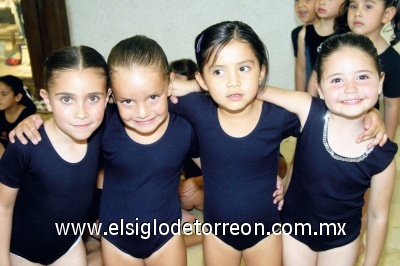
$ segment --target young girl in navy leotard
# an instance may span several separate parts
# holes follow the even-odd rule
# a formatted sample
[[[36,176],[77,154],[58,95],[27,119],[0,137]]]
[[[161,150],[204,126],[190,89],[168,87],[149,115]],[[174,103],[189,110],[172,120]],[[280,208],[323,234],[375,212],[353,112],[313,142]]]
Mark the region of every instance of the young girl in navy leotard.
[[[90,47],[82,46],[64,48],[56,52],[46,60],[44,74],[44,88],[39,91],[48,109],[53,112],[52,118],[46,121],[39,131],[44,139],[37,145],[29,143],[26,147],[19,142],[8,145],[0,164],[0,265],[35,265],[39,264],[50,265],[87,265],[86,254],[81,237],[71,230],[66,234],[59,234],[55,224],[82,223],[86,221],[86,216],[92,201],[97,177],[101,135],[97,129],[103,120],[109,81],[108,68],[106,62],[100,54]]]
[[[102,237],[102,248],[104,263],[110,265],[186,265],[186,247],[181,235],[175,235],[170,231],[166,235],[152,228],[163,223],[169,226],[181,219],[181,212],[178,191],[180,177],[185,159],[190,156],[199,164],[196,135],[193,128],[186,120],[169,112],[167,99],[171,92],[169,85],[173,78],[170,74],[167,58],[161,47],[153,40],[144,36],[134,36],[120,42],[112,49],[108,59],[111,79],[111,86],[116,107],[113,113],[108,112],[102,146],[105,168],[102,200],[100,210],[100,221],[105,229],[110,223],[120,223],[121,219],[145,230],[132,235],[118,233],[114,235],[104,230]]]
[[[260,98],[277,104],[298,115],[303,129],[297,140],[293,174],[285,198],[285,204],[282,211],[283,230],[288,231],[283,236],[283,245],[284,263],[288,265],[354,265],[358,254],[362,207],[364,203],[364,192],[371,187],[368,209],[368,228],[366,253],[364,265],[377,265],[385,242],[391,197],[394,185],[396,170],[394,158],[398,146],[390,141],[381,147],[368,148],[366,143],[354,143],[354,137],[364,130],[363,120],[368,110],[374,106],[382,89],[385,76],[381,71],[377,51],[369,38],[351,33],[335,36],[323,43],[316,64],[317,81],[315,85],[322,99],[312,98],[309,94],[269,88]],[[297,223],[306,227],[296,226]]]

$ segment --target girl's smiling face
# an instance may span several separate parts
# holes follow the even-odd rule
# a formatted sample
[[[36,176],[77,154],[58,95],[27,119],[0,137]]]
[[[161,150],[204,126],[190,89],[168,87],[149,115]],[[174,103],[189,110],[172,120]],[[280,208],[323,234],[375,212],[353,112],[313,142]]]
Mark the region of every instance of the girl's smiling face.
[[[344,47],[339,50],[331,54],[325,61],[322,67],[323,71],[321,77],[320,85],[316,84],[321,97],[324,99],[329,110],[334,114],[347,117],[356,117],[365,114],[370,108],[374,106],[378,99],[379,94],[382,90],[382,86],[384,77],[380,75],[373,60],[368,54],[353,47]]]
[[[158,135],[160,127],[165,129],[169,115],[168,110],[168,97],[171,93],[169,86],[169,79],[160,70],[148,67],[134,66],[129,69],[121,69],[112,74],[112,87],[120,116],[126,126],[135,133],[144,136]]]

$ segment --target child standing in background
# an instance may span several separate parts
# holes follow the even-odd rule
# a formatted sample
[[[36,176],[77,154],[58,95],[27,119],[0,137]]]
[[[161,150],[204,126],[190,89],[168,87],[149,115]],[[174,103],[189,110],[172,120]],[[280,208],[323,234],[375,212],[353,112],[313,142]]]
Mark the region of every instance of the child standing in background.
[[[195,164],[191,158],[187,158],[184,164],[184,168],[183,172],[185,179],[180,181],[179,192],[180,200],[182,211],[182,222],[194,222],[196,218],[192,213],[188,212],[194,208],[203,211],[204,201],[203,178],[201,169]],[[195,74],[198,69],[196,63],[190,59],[180,59],[182,60],[177,60],[170,63],[170,71],[174,73],[175,80],[195,80]],[[203,238],[202,234],[191,233],[193,234],[183,236],[187,248],[201,243]]]
[[[203,181],[201,169],[189,158],[185,161],[184,170],[185,179],[182,183],[180,187],[181,205],[185,210],[189,210],[195,208],[203,210],[203,202],[204,198],[203,185]],[[195,80],[195,74],[198,69],[196,63],[189,59],[181,59],[170,63],[170,69],[175,75],[175,79],[184,80]]]
[[[298,54],[296,64],[295,85],[297,91],[304,91],[309,92],[312,96],[317,96],[317,93],[313,91],[313,82],[315,75],[312,78],[314,65],[318,54],[318,50],[321,43],[333,35],[343,33],[341,32],[335,32],[334,29],[335,18],[339,15],[340,11],[344,4],[345,0],[323,0],[315,2],[315,11],[320,20],[312,25],[307,25],[300,30],[298,41]],[[309,82],[310,78],[312,82]]]
[[[291,36],[293,48],[294,50],[294,55],[297,59],[298,47],[298,38],[300,30],[302,29],[304,25],[307,25],[316,23],[319,19],[316,15],[315,10],[315,1],[313,0],[295,0],[294,2],[294,6],[296,14],[300,20],[305,24],[301,25],[292,30]]]
[[[27,117],[35,113],[36,111],[36,107],[32,101],[26,94],[24,89],[22,80],[14,76],[8,75],[0,77],[0,160],[9,142],[8,137],[8,133],[20,122]]]
[[[292,227],[293,231],[283,235],[284,265],[354,265],[358,254],[359,246],[358,240],[361,224],[361,212],[364,202],[363,195],[369,186],[371,190],[368,210],[369,218],[366,258],[363,265],[377,265],[385,243],[390,204],[393,190],[396,172],[394,157],[397,151],[397,145],[390,141],[381,147],[368,148],[365,143],[354,143],[354,137],[364,130],[363,120],[368,110],[374,106],[382,89],[385,74],[381,72],[377,52],[372,42],[365,36],[349,33],[330,38],[322,44],[316,63],[317,80],[315,84],[322,99],[313,98],[306,93],[269,88],[261,98],[283,107],[297,114],[301,122],[302,130],[297,140],[293,174],[285,196],[285,203],[282,213],[282,221],[285,225],[282,230]],[[309,225],[302,228],[307,230],[296,234],[294,230],[296,224]],[[324,230],[323,224],[327,225]]]
[[[53,112],[52,118],[46,121],[39,131],[44,139],[37,145],[29,144],[25,146],[18,142],[8,145],[0,164],[0,265],[29,265],[33,263],[60,265],[87,265],[86,254],[81,237],[71,230],[65,234],[58,234],[56,224],[83,223],[91,205],[97,177],[101,135],[97,129],[103,120],[109,79],[107,64],[101,55],[91,47],[82,46],[64,48],[56,52],[46,60],[44,74],[44,88],[39,91],[49,110]]]

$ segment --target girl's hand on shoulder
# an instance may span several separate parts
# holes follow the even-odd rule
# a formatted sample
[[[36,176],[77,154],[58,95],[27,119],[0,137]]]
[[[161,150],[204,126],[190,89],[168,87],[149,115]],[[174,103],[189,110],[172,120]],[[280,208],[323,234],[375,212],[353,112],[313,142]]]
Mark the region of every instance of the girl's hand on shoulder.
[[[370,148],[375,146],[378,145],[382,147],[386,142],[388,138],[386,132],[387,134],[386,128],[379,112],[377,109],[373,108],[373,109],[369,111],[365,117],[364,121],[364,125],[365,131],[358,137],[357,142],[358,143],[369,140],[373,139],[374,140],[370,143],[369,143],[367,147]]]
[[[174,104],[178,103],[178,99],[175,97],[181,97],[193,92],[201,92],[200,87],[196,80],[188,80],[190,81],[175,79],[170,84],[170,88],[172,93],[170,99]]]
[[[9,134],[9,139],[11,143],[15,143],[15,136],[19,139],[22,144],[26,144],[28,143],[27,139],[29,139],[32,143],[36,145],[37,144],[41,141],[41,137],[37,129],[41,126],[44,122],[41,116],[36,114],[30,116],[26,118],[17,125]]]

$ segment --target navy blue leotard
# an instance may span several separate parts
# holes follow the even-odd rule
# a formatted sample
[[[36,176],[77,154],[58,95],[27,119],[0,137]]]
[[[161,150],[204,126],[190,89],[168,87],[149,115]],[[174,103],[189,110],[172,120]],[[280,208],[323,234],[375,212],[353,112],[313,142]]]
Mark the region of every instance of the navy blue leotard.
[[[208,96],[198,93],[194,93],[179,98],[179,104],[169,106],[171,111],[181,115],[193,125],[198,136],[204,183],[204,221],[211,224],[214,234],[227,244],[238,250],[243,250],[253,246],[269,235],[266,233],[271,231],[272,224],[280,222],[279,212],[274,204],[272,195],[276,188],[277,172],[280,143],[285,138],[296,133],[299,126],[299,121],[295,115],[281,108],[269,103],[263,103],[261,116],[255,129],[247,136],[240,138],[231,137],[223,131],[219,122],[216,103]],[[222,226],[217,223],[236,223],[243,228],[243,232],[236,235],[235,224],[231,233],[229,227],[225,227],[225,233]],[[262,225],[255,226],[256,222]]]
[[[196,136],[193,127],[184,119],[174,114],[170,114],[168,128],[162,137],[156,142],[146,145],[135,142],[127,134],[123,123],[120,119],[115,107],[114,111],[107,119],[106,127],[102,141],[102,147],[104,159],[105,175],[100,211],[100,221],[102,225],[103,237],[122,251],[136,258],[147,258],[164,245],[174,235],[170,232],[164,235],[167,226],[161,226],[161,234],[158,230],[154,231],[154,225],[158,228],[161,223],[165,223],[170,227],[181,218],[181,211],[178,193],[179,182],[185,157],[198,158],[198,148]],[[108,226],[113,223],[118,224],[118,229],[115,234],[109,231]]]
[[[37,145],[30,143],[23,145],[18,141],[14,144],[9,144],[0,162],[0,182],[10,187],[19,189],[14,209],[12,226],[11,247],[11,252],[33,262],[44,264],[51,264],[67,252],[80,236],[75,234],[70,229],[67,234],[58,234],[55,223],[66,223],[84,223],[90,207],[95,189],[98,170],[98,160],[100,149],[101,134],[100,130],[96,131],[88,141],[88,148],[85,156],[79,163],[69,163],[62,159],[51,144],[43,127],[38,130],[43,140]]]
[[[323,134],[325,122],[324,117],[327,113],[327,109],[323,100],[313,98],[309,115],[302,131],[297,140],[293,172],[289,187],[285,195],[285,202],[282,212],[282,222],[292,224],[292,236],[315,251],[323,251],[345,245],[356,239],[360,232],[362,209],[364,202],[364,193],[370,185],[371,177],[383,171],[392,161],[397,150],[397,145],[389,140],[383,147],[376,146],[364,159],[358,162],[348,162],[349,158],[335,159],[328,151],[323,140]],[[303,234],[300,226],[296,235],[295,231],[295,223],[311,224]],[[328,231],[324,223],[330,224]],[[287,230],[291,227],[283,227]]]
[[[18,118],[13,122],[12,123],[8,122],[5,116],[5,112],[4,110],[0,110],[0,143],[2,143],[5,148],[6,148],[9,142],[8,137],[9,132],[13,129],[23,120],[27,117],[33,114],[35,114],[36,109],[32,108],[24,108]]]
[[[378,56],[381,62],[382,70],[385,74],[385,79],[383,85],[382,92],[385,97],[390,98],[399,98],[400,96],[399,79],[400,81],[400,54],[391,46]],[[379,109],[379,101],[376,102],[375,108]]]

